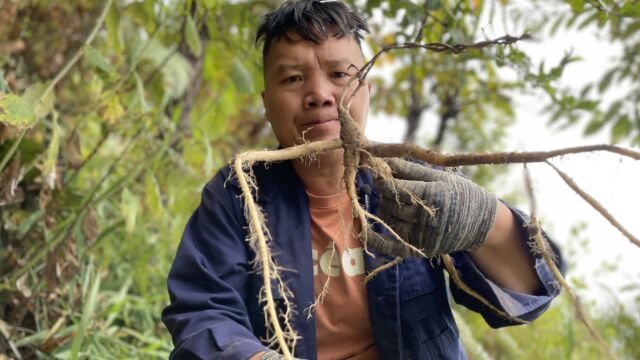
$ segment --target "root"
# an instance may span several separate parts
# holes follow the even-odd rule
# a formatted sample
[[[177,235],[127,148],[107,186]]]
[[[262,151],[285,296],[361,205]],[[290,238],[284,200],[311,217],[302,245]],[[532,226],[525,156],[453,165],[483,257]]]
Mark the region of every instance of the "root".
[[[364,282],[365,284],[372,280],[377,274],[394,266],[402,261],[402,257],[396,257],[395,259],[389,262],[374,269],[365,277]]]
[[[246,152],[236,157],[234,169],[242,190],[245,214],[249,227],[248,243],[257,256],[253,264],[262,274],[264,285],[260,293],[260,301],[264,303],[265,321],[269,330],[273,332],[270,345],[278,345],[285,359],[292,359],[292,350],[298,338],[290,322],[295,312],[290,300],[293,296],[278,274],[281,270],[274,261],[268,243],[270,239],[263,214],[253,199],[252,190],[258,190],[249,168],[255,161],[273,162],[296,159],[313,162],[321,152],[344,149],[344,168],[343,179],[350,201],[354,220],[351,231],[357,219],[361,225],[361,240],[367,253],[367,236],[370,226],[367,219],[377,221],[391,233],[393,237],[416,253],[427,257],[423,252],[408,243],[378,217],[365,211],[359,204],[356,188],[356,175],[360,166],[369,167],[376,175],[389,180],[393,175],[388,165],[380,157],[407,157],[446,167],[465,165],[499,164],[544,162],[555,157],[595,151],[609,151],[640,161],[640,152],[611,145],[597,145],[568,148],[545,152],[514,152],[492,153],[446,154],[421,148],[412,144],[381,144],[368,141],[349,113],[349,109],[359,89],[366,85],[365,79],[376,60],[384,52],[402,48],[420,48],[435,52],[459,53],[471,48],[481,48],[489,46],[510,44],[530,37],[526,34],[519,37],[505,36],[499,38],[466,45],[452,45],[440,43],[420,44],[415,43],[393,44],[385,47],[351,77],[342,91],[338,106],[338,114],[341,124],[340,139],[307,143],[303,136],[304,144],[279,150]],[[613,355],[602,338],[597,334],[579,305],[577,296],[564,280],[557,268],[540,232],[532,211],[533,248],[541,253],[556,278],[575,304],[576,311],[596,340],[612,359]],[[440,256],[451,280],[461,289],[499,315],[513,322],[527,324],[524,320],[512,317],[494,306],[464,283],[457,272],[450,256],[445,254]],[[556,169],[566,182],[589,203],[597,209],[635,244],[640,246],[638,239],[629,235],[606,211],[601,211],[602,206],[568,181],[568,177]],[[278,315],[273,297],[272,280],[276,283],[285,306],[283,311]],[[398,264],[402,258],[396,259],[373,270],[365,277],[365,283],[381,272]],[[329,276],[316,300],[307,310],[309,317],[327,293],[329,288]],[[398,190],[407,192],[414,203],[420,205],[432,216],[437,212],[405,189]],[[278,316],[282,316],[285,329],[281,327]],[[249,174],[244,173],[243,166],[249,169]],[[332,258],[336,254],[333,246]],[[356,80],[358,85],[350,86]]]
[[[577,185],[574,180],[551,163],[549,161],[545,162],[556,171],[560,177],[564,180],[567,185],[571,188],[606,219],[635,245],[640,247],[640,240],[632,234],[617,221],[601,204]]]
[[[342,103],[345,93],[344,91],[339,104],[339,116],[341,123],[340,137],[344,151],[344,180],[354,213],[354,217],[357,217],[362,225],[361,240],[366,248],[369,225],[366,219],[368,217],[376,220],[392,234],[399,242],[426,258],[424,253],[404,240],[380,218],[368,213],[360,206],[355,188],[356,173],[360,165],[360,149],[371,143],[366,139],[350,115],[348,109],[343,107]],[[456,284],[471,296],[477,299],[497,314],[514,322],[525,324],[529,322],[511,316],[495,307],[479,294],[463,283],[456,271],[449,255],[442,255],[447,270]],[[384,161],[371,156],[375,152],[365,150],[362,157],[363,163],[374,170],[380,170],[377,176],[382,176],[384,181],[391,181],[389,174],[393,172]],[[414,202],[424,207],[431,216],[435,215],[435,211],[410,192],[405,190]],[[397,259],[377,271],[374,271],[366,277],[366,282],[381,271],[398,263],[401,259]]]
[[[556,157],[601,151],[615,153],[636,160],[640,160],[640,152],[612,145],[594,145],[566,148],[549,151],[519,152],[476,153],[456,154],[444,154],[436,151],[423,149],[413,144],[386,144],[367,141],[360,150],[367,153],[371,156],[384,158],[391,157],[409,157],[435,165],[447,167],[478,165],[535,163],[543,162]],[[288,160],[342,148],[342,141],[337,139],[319,141],[277,150],[249,151],[241,154],[242,158],[247,162],[263,161],[267,163]]]
[[[516,323],[523,324],[528,324],[529,322],[510,315],[491,304],[486,299],[476,292],[463,282],[454,266],[452,259],[449,255],[443,254],[441,257],[444,266],[450,276],[450,279],[460,288],[465,292],[479,301],[484,305],[490,309],[495,313],[506,319]]]
[[[371,157],[369,156],[366,160],[367,167],[371,169],[375,174],[383,179],[392,179],[393,175],[393,171],[386,162],[379,158]],[[409,196],[412,204],[418,205],[424,209],[431,217],[435,216],[437,209],[434,208],[426,204],[418,197],[403,187],[399,186],[399,191],[396,187],[396,183],[390,182],[390,184],[394,189],[395,194],[396,192],[396,202],[400,203],[398,196],[397,195],[400,190],[401,191]]]
[[[369,142],[368,146],[365,148],[372,156],[381,157],[410,157],[415,159],[424,161],[430,164],[448,167],[467,165],[478,165],[545,162],[551,158],[574,154],[602,151],[614,153],[640,161],[640,152],[622,147],[610,145],[594,145],[566,148],[549,151],[521,152],[479,153],[453,154],[444,154],[436,151],[424,149],[414,144],[389,144]]]
[[[560,284],[561,288],[565,290],[574,306],[574,310],[581,321],[585,326],[591,336],[596,342],[604,353],[611,359],[616,359],[616,356],[614,355],[606,341],[600,335],[596,330],[591,321],[582,308],[579,298],[572,288],[566,281],[557,267],[553,257],[540,230],[537,220],[534,216],[531,216],[531,223],[527,225],[533,234],[532,236],[538,249],[541,249],[543,258],[551,270],[556,280]]]
[[[411,157],[435,165],[446,166],[543,162],[558,156],[597,151],[607,151],[640,160],[640,152],[609,145],[598,145],[568,148],[545,152],[515,152],[475,154],[456,154],[450,155],[423,149],[411,144],[380,144],[369,142],[351,117],[347,108],[343,107],[341,98],[339,109],[339,116],[341,123],[341,140],[320,141],[274,151],[253,151],[241,154],[235,161],[234,168],[242,189],[246,217],[249,224],[249,242],[256,255],[256,267],[262,271],[264,285],[259,298],[264,302],[266,322],[273,333],[271,344],[278,345],[285,358],[292,359],[292,353],[289,349],[295,347],[295,343],[298,338],[290,322],[295,313],[290,299],[292,295],[283,282],[268,246],[268,235],[263,214],[253,200],[252,191],[257,189],[250,173],[246,174],[243,169],[256,161],[274,162],[302,158],[313,158],[324,151],[344,149],[344,169],[343,178],[353,211],[353,219],[361,224],[361,240],[367,253],[373,256],[367,249],[367,234],[370,228],[367,218],[378,222],[390,232],[394,238],[418,254],[427,257],[423,252],[409,244],[378,217],[368,213],[360,206],[355,186],[357,170],[361,166],[369,167],[378,176],[388,178],[392,176],[391,168],[378,157]],[[577,296],[568,286],[555,266],[551,254],[544,244],[540,244],[541,235],[536,235],[534,248],[543,255],[562,287],[566,289],[575,305],[577,314],[585,324],[592,335],[611,358],[613,355],[602,338],[597,334],[578,304]],[[497,308],[461,281],[449,255],[441,255],[444,266],[453,282],[461,289],[479,301],[500,316],[516,323],[525,324],[529,322],[511,316]],[[284,311],[278,315],[273,297],[272,280],[276,282],[285,306]],[[399,263],[402,259],[397,259],[375,269],[366,276],[365,282],[369,281],[377,274]],[[328,280],[316,301],[308,310],[310,317],[317,304],[322,302],[328,291]],[[425,208],[430,215],[437,211],[413,196],[411,200]],[[280,326],[279,316],[283,318],[285,330]],[[588,197],[576,190],[587,202]],[[637,239],[631,241],[638,245]]]
[[[257,161],[275,162],[316,155],[325,151],[345,148],[345,170],[343,178],[353,209],[353,215],[362,225],[361,233],[365,235],[369,229],[367,218],[377,221],[384,227],[398,240],[410,246],[377,216],[368,213],[359,205],[355,185],[355,179],[358,166],[363,165],[368,167],[378,174],[388,175],[390,170],[384,161],[375,157],[401,157],[408,156],[436,165],[447,166],[542,162],[554,157],[594,151],[607,151],[640,160],[640,152],[609,145],[599,145],[568,148],[545,152],[532,152],[522,153],[516,152],[477,154],[459,154],[449,155],[423,149],[407,144],[377,144],[369,142],[359,133],[356,141],[333,140],[308,143],[290,148],[272,151],[253,151],[242,154],[236,159],[235,170],[242,188],[246,214],[250,227],[250,241],[257,255],[257,265],[263,269],[263,278],[265,282],[264,294],[260,297],[265,301],[265,314],[274,334],[273,342],[278,344],[284,355],[290,357],[291,353],[288,349],[288,344],[295,344],[297,337],[290,323],[293,309],[288,292],[278,274],[278,269],[272,259],[268,248],[264,217],[251,197],[251,189],[256,186],[249,183],[242,167]],[[512,317],[493,306],[485,299],[462,282],[448,256],[443,254],[442,261],[452,280],[461,289],[481,302],[497,314],[518,323],[528,322]],[[287,310],[281,315],[285,320],[286,332],[280,326],[269,279],[276,279]],[[612,355],[603,339],[597,334],[588,320],[583,320],[592,335],[611,357]],[[366,276],[366,282],[380,272],[398,263],[401,260],[395,260],[376,269]],[[553,264],[552,256],[546,249],[535,242],[544,257]],[[567,290],[575,304],[579,304],[573,291]],[[588,319],[581,309],[576,311],[580,319]],[[568,288],[566,282],[558,280],[564,289]],[[345,110],[344,118],[353,121]],[[368,254],[366,246],[366,234],[362,242]],[[411,249],[423,255],[418,249]],[[554,276],[558,277],[557,267]],[[327,295],[324,290],[322,296]]]
[[[256,254],[256,267],[262,271],[263,279],[263,287],[260,293],[260,301],[265,303],[265,323],[270,325],[273,335],[272,343],[277,343],[285,359],[293,359],[292,353],[289,349],[290,344],[294,349],[297,336],[290,322],[293,313],[293,308],[289,298],[291,294],[282,280],[267,243],[268,232],[266,229],[264,215],[254,201],[251,190],[257,188],[251,176],[247,177],[243,168],[243,162],[249,167],[253,161],[246,161],[241,154],[235,161],[234,170],[242,190],[242,197],[244,201],[244,208],[249,226],[249,244]],[[275,279],[285,305],[285,312],[282,314],[286,331],[283,330],[280,324],[273,295],[272,284],[272,279]]]
[[[348,109],[342,106],[342,99],[338,109],[338,113],[341,125],[340,136],[344,153],[344,158],[343,163],[344,169],[343,178],[352,207],[354,218],[358,219],[361,225],[362,242],[366,253],[372,255],[368,250],[367,245],[367,234],[369,229],[369,225],[366,219],[366,211],[360,206],[355,186],[357,172],[360,165],[361,156],[360,150],[367,141],[356,123],[352,118]]]
[[[395,239],[408,248],[413,252],[423,257],[428,258],[428,256],[421,250],[412,245],[405,240],[400,236],[387,224],[383,220],[376,216],[365,211],[365,216],[377,222],[387,230]]]
[[[527,191],[531,204],[531,211],[530,222],[527,226],[531,237],[535,246],[535,251],[539,251],[545,262],[550,268],[555,279],[562,289],[566,291],[573,305],[577,316],[585,326],[591,336],[596,342],[604,353],[611,359],[616,359],[616,357],[605,340],[600,335],[595,328],[580,304],[580,299],[569,284],[566,281],[556,265],[554,257],[547,243],[540,230],[535,212],[536,207],[535,202],[535,198],[533,194],[533,189],[528,171],[525,165],[525,183]]]
[[[323,284],[323,286],[320,292],[317,296],[313,304],[306,308],[304,312],[307,312],[307,320],[311,319],[315,311],[319,305],[323,303],[325,297],[329,292],[329,287],[331,276],[327,275],[327,279]],[[330,258],[329,263],[332,264],[335,256],[336,256],[337,252],[334,242],[331,242],[331,254]]]

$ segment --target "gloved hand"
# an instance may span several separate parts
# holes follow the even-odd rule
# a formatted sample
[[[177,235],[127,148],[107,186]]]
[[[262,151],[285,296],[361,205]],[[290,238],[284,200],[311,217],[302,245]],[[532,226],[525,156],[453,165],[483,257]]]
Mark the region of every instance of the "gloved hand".
[[[277,352],[273,350],[267,350],[260,356],[259,360],[285,360],[285,357]],[[303,359],[293,358],[295,360],[301,360]]]
[[[461,250],[473,250],[480,246],[486,239],[494,223],[496,215],[497,201],[495,196],[471,181],[455,174],[398,159],[388,159],[387,163],[393,171],[393,180],[376,177],[373,181],[381,196],[378,216],[389,225],[398,235],[430,257]],[[419,255],[397,240],[372,232],[368,232],[368,246],[384,254],[403,257]],[[428,208],[435,210],[430,212]]]

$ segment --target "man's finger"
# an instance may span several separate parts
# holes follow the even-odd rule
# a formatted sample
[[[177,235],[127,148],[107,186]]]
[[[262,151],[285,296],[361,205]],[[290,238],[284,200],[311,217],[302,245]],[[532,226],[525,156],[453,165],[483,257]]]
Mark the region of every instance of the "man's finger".
[[[401,257],[406,257],[417,256],[420,255],[416,253],[408,247],[397,240],[392,238],[387,237],[380,234],[372,231],[367,232],[368,237],[367,246],[371,248],[380,253],[392,256]]]
[[[397,203],[401,206],[413,206],[419,201],[430,207],[431,204],[425,203],[432,193],[440,190],[443,186],[443,182],[431,182],[395,179],[391,182],[394,186],[392,187],[388,185],[378,189],[382,198],[386,201]]]
[[[444,171],[431,168],[428,166],[423,165],[396,158],[389,158],[385,160],[392,170],[394,178],[407,180],[422,181],[446,181],[449,176],[455,176]]]
[[[417,222],[416,215],[416,207],[409,205],[411,204],[398,203],[395,198],[382,197],[380,205],[380,211],[379,211],[381,219],[394,219],[396,218],[400,221],[406,222],[411,224]]]
[[[404,239],[408,239],[415,224],[410,221],[406,221],[397,217],[393,214],[389,214],[385,212],[381,212],[380,215],[381,220],[383,220],[385,224],[389,227],[399,236]]]

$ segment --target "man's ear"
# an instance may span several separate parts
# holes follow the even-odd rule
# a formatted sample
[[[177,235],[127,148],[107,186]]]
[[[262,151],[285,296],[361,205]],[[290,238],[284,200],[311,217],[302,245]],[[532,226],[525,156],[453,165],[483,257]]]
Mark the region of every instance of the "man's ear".
[[[269,112],[266,105],[266,93],[263,89],[263,91],[261,91],[261,97],[263,105],[263,107],[265,110],[265,116],[268,121],[269,121],[269,117],[268,114]]]

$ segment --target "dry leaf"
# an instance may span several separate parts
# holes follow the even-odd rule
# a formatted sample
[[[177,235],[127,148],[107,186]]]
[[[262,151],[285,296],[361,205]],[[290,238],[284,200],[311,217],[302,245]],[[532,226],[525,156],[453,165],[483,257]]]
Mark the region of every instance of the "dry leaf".
[[[24,194],[22,189],[18,187],[18,185],[22,179],[23,176],[21,166],[19,153],[13,159],[9,165],[4,171],[0,177],[0,205],[4,205],[9,204],[22,202],[24,199]]]
[[[30,298],[32,294],[31,290],[30,290],[26,284],[27,277],[26,273],[16,281],[16,288],[24,298]]]
[[[71,168],[77,169],[83,162],[83,157],[81,153],[81,149],[80,138],[78,131],[74,127],[74,129],[66,143],[64,152]]]
[[[88,243],[93,242],[98,235],[98,231],[97,218],[94,210],[91,206],[87,212],[83,220],[82,228]]]

